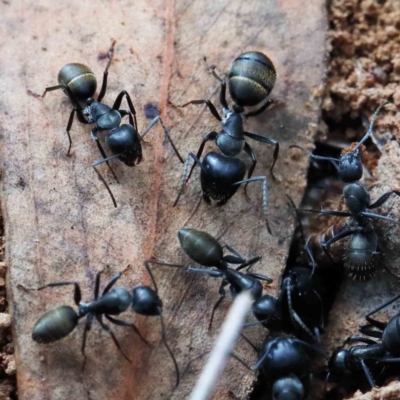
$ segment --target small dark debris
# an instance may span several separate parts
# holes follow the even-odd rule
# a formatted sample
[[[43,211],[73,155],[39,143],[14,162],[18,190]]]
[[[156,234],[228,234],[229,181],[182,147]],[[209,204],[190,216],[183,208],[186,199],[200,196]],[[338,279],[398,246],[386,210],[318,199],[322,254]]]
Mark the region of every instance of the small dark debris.
[[[98,55],[97,59],[99,60],[103,60],[107,58],[108,58],[108,52],[100,52]]]
[[[22,177],[20,177],[16,185],[18,187],[22,189],[22,190],[25,189],[26,185],[26,183]]]
[[[157,104],[149,102],[144,107],[145,117],[148,119],[152,119],[159,115],[160,112],[159,111]]]
[[[27,94],[35,98],[41,98],[41,95],[38,94],[28,89],[27,92]]]

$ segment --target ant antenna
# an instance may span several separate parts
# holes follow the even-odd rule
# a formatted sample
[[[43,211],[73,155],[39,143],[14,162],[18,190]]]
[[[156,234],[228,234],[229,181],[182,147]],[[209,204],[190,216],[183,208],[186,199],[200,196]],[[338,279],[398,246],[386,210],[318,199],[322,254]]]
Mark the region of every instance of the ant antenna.
[[[158,307],[159,314],[161,326],[162,340],[173,361],[175,369],[176,375],[176,381],[175,388],[179,386],[180,380],[180,373],[178,365],[173,353],[168,344],[166,338],[166,332],[165,327],[164,320],[162,316],[162,311],[161,307]]]
[[[364,142],[371,136],[374,124],[378,114],[382,108],[386,105],[390,103],[389,101],[385,101],[376,109],[372,117],[368,130],[364,136],[355,148],[354,147],[353,153],[357,151]]]
[[[180,379],[180,373],[178,365],[176,360],[171,349],[168,344],[166,338],[166,331],[164,321],[162,314],[162,308],[157,306],[159,317],[160,317],[161,331],[162,340],[165,346],[173,361],[175,369],[176,375],[176,380],[175,389],[179,385]],[[158,287],[156,281],[152,272],[150,268],[149,263],[153,262],[155,264],[165,265],[164,263],[151,260],[146,260],[144,264],[154,286],[155,291],[158,296]]]

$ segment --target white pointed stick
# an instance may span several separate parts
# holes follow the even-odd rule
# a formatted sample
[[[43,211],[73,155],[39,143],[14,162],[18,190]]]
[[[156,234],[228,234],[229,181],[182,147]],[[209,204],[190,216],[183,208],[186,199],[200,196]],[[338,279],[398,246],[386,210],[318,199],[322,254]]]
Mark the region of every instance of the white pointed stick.
[[[208,361],[202,372],[200,377],[194,389],[191,394],[190,400],[206,400],[210,398],[220,375],[223,370],[227,360],[233,350],[234,344],[241,330],[244,323],[245,317],[251,306],[253,300],[249,292],[241,292],[236,298],[226,318]]]

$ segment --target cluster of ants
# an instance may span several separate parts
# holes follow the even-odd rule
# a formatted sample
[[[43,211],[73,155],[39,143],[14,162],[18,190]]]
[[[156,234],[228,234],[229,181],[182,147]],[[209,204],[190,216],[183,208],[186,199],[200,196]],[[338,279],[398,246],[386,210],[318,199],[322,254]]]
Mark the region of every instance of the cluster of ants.
[[[242,335],[259,356],[255,366],[251,368],[237,356],[232,355],[247,368],[264,373],[267,384],[268,397],[277,400],[301,400],[307,397],[312,376],[311,367],[312,359],[316,356],[326,357],[320,338],[326,324],[330,299],[328,283],[331,278],[323,267],[331,257],[329,249],[332,244],[347,238],[341,265],[351,278],[368,281],[375,273],[378,254],[378,238],[372,222],[377,219],[398,223],[388,217],[369,211],[384,204],[392,194],[400,195],[399,191],[391,190],[372,203],[368,192],[360,182],[363,172],[361,149],[364,142],[371,136],[374,122],[379,112],[387,103],[383,103],[374,113],[367,133],[357,145],[339,159],[327,158],[308,153],[314,160],[329,160],[336,166],[340,178],[345,184],[343,194],[348,211],[329,210],[297,209],[289,198],[296,213],[311,212],[346,218],[344,223],[337,224],[320,234],[310,236],[304,243],[304,254],[309,258],[303,266],[289,266],[284,270],[278,297],[263,293],[263,281],[267,284],[273,282],[269,277],[250,271],[262,258],[257,256],[247,259],[228,244],[223,245],[208,233],[188,228],[181,229],[178,234],[180,246],[190,259],[205,268],[196,268],[152,258],[144,262],[154,288],[139,285],[131,291],[122,287],[114,287],[122,273],[115,275],[107,284],[100,295],[100,272],[96,277],[93,301],[86,303],[81,301],[81,289],[77,282],[58,282],[48,284],[37,289],[70,285],[74,286],[74,299],[78,312],[69,306],[60,306],[45,313],[34,326],[32,338],[39,343],[51,343],[68,336],[76,327],[80,319],[86,317],[81,351],[84,357],[87,334],[95,318],[111,337],[123,357],[128,360],[111,328],[103,322],[103,317],[112,324],[131,327],[144,343],[148,344],[134,323],[115,318],[131,306],[137,314],[160,317],[163,342],[172,359],[176,373],[176,387],[181,379],[178,364],[168,344],[162,314],[162,304],[150,265],[172,267],[222,280],[219,289],[220,297],[212,310],[209,327],[211,329],[215,312],[225,297],[227,285],[233,297],[244,291],[249,291],[253,297],[252,312],[257,321],[246,325],[260,324],[269,330],[260,348]],[[142,135],[138,133],[135,109],[128,93],[122,90],[111,107],[101,103],[106,93],[108,72],[114,50],[114,42],[109,51],[109,60],[103,75],[103,83],[96,102],[93,97],[96,90],[96,77],[86,65],[75,63],[64,66],[58,76],[59,85],[46,88],[45,92],[62,89],[73,105],[67,127],[69,142],[68,155],[72,144],[69,132],[75,115],[82,124],[96,124],[91,133],[103,158],[92,165],[110,194],[115,208],[117,204],[112,192],[97,167],[105,162],[116,178],[109,161],[118,159],[130,167],[140,164],[142,157],[141,141],[158,121],[161,125],[178,158],[184,166],[176,205],[196,165],[200,167],[200,181],[205,202],[215,201],[221,207],[236,193],[240,185],[262,180],[264,218],[269,231],[267,203],[267,176],[252,176],[258,160],[246,138],[275,146],[270,172],[273,177],[273,168],[279,154],[279,144],[276,140],[245,131],[244,121],[265,111],[273,103],[268,97],[275,83],[276,73],[273,63],[266,55],[255,51],[244,53],[233,61],[226,82],[213,71],[220,84],[220,100],[223,110],[223,118],[210,100],[195,100],[185,104],[205,104],[223,128],[220,132],[211,131],[203,139],[197,153],[189,153],[185,162],[173,142],[168,130],[159,116],[153,119]],[[365,336],[351,336],[328,360],[325,382],[358,381],[364,377],[371,387],[386,376],[388,364],[400,362],[400,313],[385,323],[372,319],[373,315],[399,299],[400,294],[366,315],[367,325],[360,327],[360,332]],[[214,140],[220,152],[209,152],[201,159],[205,144]],[[106,132],[105,141],[112,155],[107,156],[98,138],[100,132]],[[252,164],[248,172],[245,163],[237,156],[243,151],[251,158]],[[226,99],[227,84],[234,104],[230,109]],[[128,102],[129,110],[120,109],[124,96]],[[245,107],[260,106],[255,111],[245,112]],[[128,116],[129,124],[122,124],[122,118]],[[225,248],[231,254],[224,254]]]

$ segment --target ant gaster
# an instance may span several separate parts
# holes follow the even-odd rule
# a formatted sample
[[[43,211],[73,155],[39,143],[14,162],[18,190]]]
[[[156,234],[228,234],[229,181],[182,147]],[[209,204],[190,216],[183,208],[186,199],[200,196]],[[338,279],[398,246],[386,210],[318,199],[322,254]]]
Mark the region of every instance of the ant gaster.
[[[72,143],[70,133],[75,114],[82,124],[96,124],[91,133],[92,138],[96,143],[103,159],[96,161],[93,165],[94,170],[108,191],[115,207],[117,207],[116,201],[106,181],[96,167],[105,162],[118,182],[118,178],[108,162],[113,159],[118,159],[131,168],[142,161],[142,140],[157,122],[160,122],[165,134],[175,153],[182,163],[184,162],[173,142],[168,131],[161,118],[157,116],[151,121],[143,134],[139,135],[136,117],[136,112],[129,94],[124,90],[119,93],[111,108],[101,102],[106,93],[107,87],[108,70],[113,57],[115,40],[108,52],[108,63],[104,72],[101,90],[96,101],[93,97],[97,86],[95,74],[86,66],[78,63],[68,64],[61,69],[58,76],[59,85],[46,88],[42,96],[43,98],[47,92],[61,89],[67,94],[73,106],[66,129],[69,140],[69,146],[67,155],[69,155]],[[98,138],[98,132],[108,131],[105,140],[112,154],[108,158]],[[129,111],[119,109],[124,95],[129,107]],[[121,125],[121,121],[124,116],[129,116],[129,124]],[[82,107],[82,102],[86,102],[86,107]]]
[[[48,284],[37,289],[41,290],[50,287],[56,287],[70,285],[74,285],[74,301],[78,309],[78,313],[70,306],[59,306],[45,313],[37,322],[32,333],[33,340],[40,343],[51,343],[59,340],[69,335],[76,327],[80,319],[86,317],[81,350],[84,359],[83,370],[86,362],[85,350],[87,333],[91,327],[93,319],[97,320],[103,329],[108,332],[119,351],[126,360],[131,361],[123,351],[114,333],[109,326],[103,322],[103,316],[112,324],[131,327],[144,343],[148,344],[134,323],[121,320],[114,317],[124,312],[131,306],[136,313],[147,316],[159,316],[161,324],[162,340],[173,361],[176,372],[176,386],[178,386],[180,374],[176,360],[167,342],[164,322],[162,314],[162,302],[158,295],[158,289],[154,278],[150,270],[146,265],[155,289],[148,286],[137,286],[131,292],[123,287],[112,288],[122,275],[121,273],[116,274],[107,284],[99,297],[101,271],[97,272],[94,291],[94,299],[87,303],[81,301],[81,290],[79,284],[75,282],[58,282]]]

